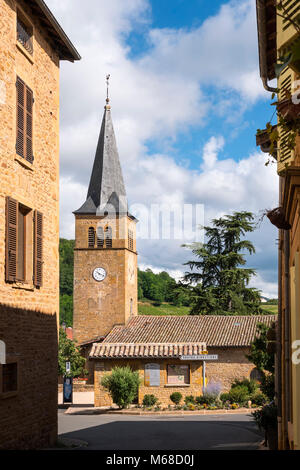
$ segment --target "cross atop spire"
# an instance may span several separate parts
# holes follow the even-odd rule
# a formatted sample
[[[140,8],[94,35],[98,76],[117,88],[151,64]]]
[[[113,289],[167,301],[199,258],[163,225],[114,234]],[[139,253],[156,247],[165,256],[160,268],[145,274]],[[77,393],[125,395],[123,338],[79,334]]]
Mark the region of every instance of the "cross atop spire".
[[[109,83],[110,75],[109,73],[106,77],[107,92],[106,103],[108,106],[109,104]]]

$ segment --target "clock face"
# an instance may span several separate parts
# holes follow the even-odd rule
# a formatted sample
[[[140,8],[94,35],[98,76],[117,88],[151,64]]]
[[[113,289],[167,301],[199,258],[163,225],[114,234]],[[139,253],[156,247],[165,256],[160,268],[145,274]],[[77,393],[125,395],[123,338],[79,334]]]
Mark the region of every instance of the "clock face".
[[[107,274],[105,269],[101,267],[98,267],[94,269],[93,274],[93,278],[97,281],[99,282],[104,280],[105,279]]]

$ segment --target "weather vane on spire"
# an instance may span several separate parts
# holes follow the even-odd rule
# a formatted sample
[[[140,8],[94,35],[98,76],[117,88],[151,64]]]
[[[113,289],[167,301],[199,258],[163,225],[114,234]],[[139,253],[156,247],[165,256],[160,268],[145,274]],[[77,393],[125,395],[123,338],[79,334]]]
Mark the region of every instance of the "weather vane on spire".
[[[109,103],[109,84],[110,74],[109,74],[107,75],[106,76],[107,92],[106,102],[108,106]]]

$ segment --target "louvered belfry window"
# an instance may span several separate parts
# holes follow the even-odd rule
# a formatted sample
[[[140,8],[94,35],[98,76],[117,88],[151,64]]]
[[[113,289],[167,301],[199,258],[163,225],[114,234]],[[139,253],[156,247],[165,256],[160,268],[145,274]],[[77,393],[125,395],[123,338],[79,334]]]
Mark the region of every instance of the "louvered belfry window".
[[[17,126],[16,149],[17,154],[25,159],[32,164],[33,161],[33,147],[32,143],[33,135],[32,136],[33,128],[33,93],[31,89],[18,77],[17,78],[16,86],[17,92]]]
[[[128,247],[132,252],[133,250],[133,232],[132,230],[128,230]]]
[[[93,227],[89,227],[88,232],[88,247],[90,248],[94,248],[95,246],[95,231]]]
[[[104,232],[102,227],[97,227],[97,247],[99,248],[103,248],[104,246]]]
[[[107,227],[105,230],[105,244],[106,248],[112,248],[112,231],[111,227]]]

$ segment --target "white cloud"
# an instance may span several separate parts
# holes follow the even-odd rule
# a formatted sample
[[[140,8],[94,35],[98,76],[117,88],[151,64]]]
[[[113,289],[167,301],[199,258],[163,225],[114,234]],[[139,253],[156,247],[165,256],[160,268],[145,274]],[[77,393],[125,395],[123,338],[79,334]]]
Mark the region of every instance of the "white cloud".
[[[110,92],[114,125],[130,203],[204,203],[207,220],[235,210],[245,209],[255,211],[276,205],[277,180],[274,169],[264,167],[264,156],[258,152],[245,156],[238,162],[231,159],[217,159],[224,145],[224,138],[216,134],[203,146],[203,165],[199,164],[199,170],[192,170],[182,163],[174,159],[171,152],[162,151],[154,155],[149,155],[147,145],[149,140],[173,142],[192,126],[203,127],[209,116],[215,116],[236,122],[245,110],[266,94],[259,81],[255,16],[255,6],[252,0],[234,0],[222,6],[216,15],[207,19],[198,28],[184,29],[151,29],[151,9],[148,0],[112,0],[108,1],[89,0],[88,4],[78,0],[47,0],[49,5],[84,58],[76,64],[62,63],[61,71],[61,235],[70,238],[74,237],[73,211],[84,202],[97,142],[105,99],[105,75],[111,73]],[[188,254],[180,247],[180,241],[164,241],[140,241],[140,264],[179,273]],[[149,48],[140,58],[131,58],[126,39],[131,31],[139,31],[147,37]],[[264,254],[265,235],[256,238],[259,248]],[[268,237],[275,237],[269,225],[264,230]],[[210,87],[210,94],[206,95],[206,87]],[[187,160],[190,155],[181,155]]]

